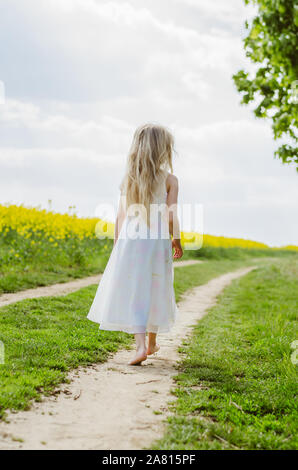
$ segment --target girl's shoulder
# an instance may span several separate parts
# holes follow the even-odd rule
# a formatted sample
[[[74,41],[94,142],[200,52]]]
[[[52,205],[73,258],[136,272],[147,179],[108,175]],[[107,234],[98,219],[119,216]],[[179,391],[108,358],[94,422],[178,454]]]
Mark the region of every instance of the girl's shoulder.
[[[166,181],[167,191],[168,191],[173,187],[178,187],[178,180],[177,176],[171,173],[167,172]]]

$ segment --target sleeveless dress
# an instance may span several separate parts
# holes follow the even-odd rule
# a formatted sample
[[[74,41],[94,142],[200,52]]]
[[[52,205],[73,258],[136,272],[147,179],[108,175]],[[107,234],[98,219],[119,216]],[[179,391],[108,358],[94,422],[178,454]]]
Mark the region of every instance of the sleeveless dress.
[[[178,313],[173,286],[174,272],[172,254],[172,245],[166,215],[166,201],[167,197],[166,182],[168,172],[162,170],[160,181],[157,185],[152,202],[156,210],[158,217],[150,217],[150,223],[149,228],[144,219],[126,213],[117,241],[113,248],[89,312],[87,318],[92,321],[100,324],[100,329],[122,331],[129,333],[143,333],[147,332],[164,333],[169,331],[174,323]]]

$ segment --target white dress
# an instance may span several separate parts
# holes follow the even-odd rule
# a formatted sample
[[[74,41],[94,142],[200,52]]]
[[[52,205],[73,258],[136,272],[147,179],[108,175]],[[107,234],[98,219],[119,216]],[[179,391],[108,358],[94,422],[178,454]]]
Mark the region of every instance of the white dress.
[[[100,324],[99,329],[123,331],[129,333],[143,333],[147,332],[162,333],[170,331],[178,313],[178,309],[176,304],[173,285],[174,273],[172,255],[172,246],[165,214],[161,209],[162,214],[159,218],[150,220],[150,233],[145,221],[136,216],[126,215],[120,231],[118,240],[114,246],[99,285],[87,318],[92,321]],[[159,204],[159,209],[165,208],[167,195],[166,182],[167,173],[164,169],[160,181],[154,194],[153,203]],[[140,232],[150,234],[150,238],[139,237],[132,240],[132,234]],[[133,231],[136,226],[139,231]]]

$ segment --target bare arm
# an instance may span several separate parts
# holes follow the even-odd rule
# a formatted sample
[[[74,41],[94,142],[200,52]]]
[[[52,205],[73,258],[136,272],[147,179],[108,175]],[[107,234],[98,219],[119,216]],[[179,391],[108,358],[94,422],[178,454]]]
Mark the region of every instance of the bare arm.
[[[177,210],[178,198],[179,186],[177,177],[171,174],[167,177],[167,189],[168,193],[167,198],[167,203],[169,210],[169,231],[173,238],[172,245],[175,250],[174,257],[175,259],[182,258],[183,252],[181,245],[180,234],[180,227]]]

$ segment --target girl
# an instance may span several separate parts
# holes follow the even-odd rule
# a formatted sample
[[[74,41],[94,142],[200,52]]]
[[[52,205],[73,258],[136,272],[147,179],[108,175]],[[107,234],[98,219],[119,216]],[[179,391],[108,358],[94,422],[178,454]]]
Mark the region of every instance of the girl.
[[[169,131],[162,126],[147,124],[136,129],[128,158],[126,172],[120,186],[121,194],[115,226],[114,246],[87,318],[100,324],[100,329],[122,331],[135,334],[136,352],[129,365],[139,365],[150,355],[160,350],[156,340],[157,333],[170,331],[178,312],[175,300],[173,282],[174,273],[172,255],[172,246],[174,250],[174,259],[182,258],[183,253],[180,241],[180,232],[177,214],[178,180],[172,173],[173,138]],[[148,332],[148,344],[146,347],[146,332]]]

